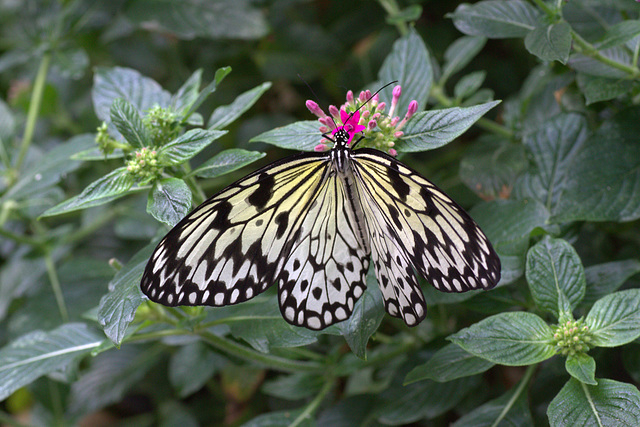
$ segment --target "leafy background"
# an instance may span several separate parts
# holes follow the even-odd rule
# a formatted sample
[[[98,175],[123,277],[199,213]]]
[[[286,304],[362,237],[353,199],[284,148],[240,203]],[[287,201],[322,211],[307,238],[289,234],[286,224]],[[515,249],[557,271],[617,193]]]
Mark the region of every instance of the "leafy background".
[[[0,254],[0,421],[7,425],[406,425],[640,425],[640,294],[638,290],[640,193],[639,5],[631,1],[484,0],[476,3],[380,0],[375,2],[285,1],[124,0],[111,1],[0,1]],[[402,160],[445,189],[478,220],[502,258],[501,286],[489,292],[444,295],[423,284],[429,307],[428,318],[414,329],[384,315],[374,276],[351,319],[319,333],[288,325],[279,314],[273,291],[234,307],[170,309],[146,302],[138,288],[141,272],[159,237],[194,205],[250,171],[297,150],[311,149],[320,138],[303,101],[314,98],[322,106],[342,104],[346,90],[375,89],[394,79],[403,85],[400,112],[415,98],[421,107],[397,145]],[[133,174],[137,151],[148,160],[147,168]],[[388,102],[391,88],[380,94]]]

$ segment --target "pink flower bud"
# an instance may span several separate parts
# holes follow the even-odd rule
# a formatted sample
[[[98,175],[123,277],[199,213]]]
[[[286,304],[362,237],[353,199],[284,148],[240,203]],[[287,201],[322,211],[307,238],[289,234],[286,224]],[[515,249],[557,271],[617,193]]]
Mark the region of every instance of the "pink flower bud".
[[[377,93],[372,97],[372,101],[375,102],[379,101],[379,94]]]
[[[362,113],[361,117],[366,119],[367,118],[371,115],[371,111],[370,110],[366,110]]]
[[[392,148],[393,149],[389,149],[388,151],[390,155],[395,157],[398,154],[396,150]]]
[[[350,90],[349,90],[346,95],[346,99],[348,104],[350,105],[354,105],[354,96],[352,91]]]
[[[377,109],[378,112],[383,112],[386,107],[386,103],[384,102],[382,102],[378,104]]]
[[[324,144],[320,143],[314,147],[314,151],[317,152],[323,152],[327,150],[328,148],[328,146]]]
[[[335,119],[338,119],[340,116],[338,108],[333,105],[330,105],[329,108],[329,112],[331,116]]]
[[[331,130],[326,126],[321,126],[319,129],[320,132],[324,134],[325,133],[329,132]]]
[[[369,120],[368,126],[369,130],[372,130],[376,128],[377,127],[377,123],[376,120],[371,120],[370,122]]]
[[[399,85],[395,86],[392,92],[392,98],[391,107],[389,112],[389,116],[393,116],[398,103],[398,101],[400,97],[402,92],[401,87],[402,86]]]
[[[395,127],[397,124],[399,120],[399,117],[395,116],[397,117],[395,117],[391,120],[390,125],[391,127]]]
[[[394,135],[396,138],[400,138],[405,134],[402,131],[398,131],[394,133]]]
[[[367,100],[366,94],[365,91],[361,91],[359,97],[359,101],[364,102]]]
[[[382,115],[379,112],[375,112],[377,113],[373,114],[372,119],[376,120]]]
[[[418,105],[417,101],[416,100],[412,100],[409,105],[408,108],[405,118],[407,120],[411,118],[415,113],[417,111]]]
[[[320,118],[325,117],[326,117],[326,115],[323,110],[319,107],[317,103],[311,100],[307,100],[305,103],[306,107],[308,108],[310,112]]]

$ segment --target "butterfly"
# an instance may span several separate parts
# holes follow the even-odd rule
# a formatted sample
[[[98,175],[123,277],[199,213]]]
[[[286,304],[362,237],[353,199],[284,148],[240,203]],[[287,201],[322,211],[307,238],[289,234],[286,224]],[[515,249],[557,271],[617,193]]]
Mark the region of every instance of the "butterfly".
[[[427,306],[418,282],[418,273],[439,291],[452,292],[494,288],[500,278],[500,260],[486,236],[468,214],[435,185],[388,154],[373,148],[355,148],[360,140],[353,143],[354,136],[364,131],[358,110],[349,114],[340,110],[342,125],[323,135],[334,144],[329,151],[301,153],[276,161],[233,183],[201,204],[177,224],[158,244],[146,266],[140,288],[151,300],[168,306],[187,305],[224,306],[248,301],[277,282],[280,313],[289,324],[319,330],[349,318],[357,301],[366,289],[365,278],[372,262],[387,313],[414,327],[426,317]]]

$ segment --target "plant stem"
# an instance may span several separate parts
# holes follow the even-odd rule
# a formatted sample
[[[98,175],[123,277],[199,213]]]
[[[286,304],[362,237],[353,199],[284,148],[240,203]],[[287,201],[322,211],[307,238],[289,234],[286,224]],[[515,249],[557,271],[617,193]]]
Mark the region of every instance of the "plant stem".
[[[62,319],[65,323],[69,321],[68,311],[65,303],[59,280],[53,259],[49,251],[47,251],[45,255],[45,262],[50,282],[53,290],[60,314]]]
[[[197,332],[197,334],[217,349],[234,356],[280,371],[293,373],[300,372],[312,372],[317,373],[322,372],[325,368],[322,364],[314,362],[301,361],[275,356],[257,351],[230,340],[218,336],[206,331]]]
[[[400,10],[395,0],[378,0],[380,4],[385,10],[389,16],[394,17],[392,16],[397,16]],[[408,32],[408,27],[405,21],[400,21],[395,24],[401,36],[405,36]]]
[[[534,364],[528,366],[525,372],[513,394],[497,418],[492,425],[492,427],[497,427],[505,417],[509,411],[513,406],[525,389],[530,380],[538,365],[539,364]]]
[[[577,33],[572,28],[571,33],[574,43],[574,49],[579,52],[613,68],[615,68],[628,74],[627,78],[634,79],[640,77],[640,69],[634,65],[633,66],[621,63],[602,55],[597,49],[597,48],[585,40]]]
[[[43,96],[45,84],[52,56],[51,52],[47,51],[44,54],[41,60],[32,91],[25,129],[18,157],[14,169],[19,170],[23,163],[32,140],[35,127]]]
[[[290,427],[298,427],[302,423],[307,420],[313,415],[328,393],[330,392],[334,385],[334,379],[327,379],[323,387],[318,394],[307,406],[304,410],[290,425]]]

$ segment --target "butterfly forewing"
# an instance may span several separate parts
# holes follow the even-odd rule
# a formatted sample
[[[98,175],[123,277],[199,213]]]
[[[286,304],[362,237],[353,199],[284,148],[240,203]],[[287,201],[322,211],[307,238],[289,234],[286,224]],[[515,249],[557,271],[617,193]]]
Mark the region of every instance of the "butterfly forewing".
[[[467,213],[434,185],[390,156],[373,149],[361,149],[354,152],[354,173],[362,186],[362,202],[368,222],[385,220],[382,232],[400,248],[415,269],[437,289],[447,292],[462,292],[472,289],[495,287],[500,277],[500,261],[485,235]],[[396,262],[401,275],[390,279],[397,281],[405,281],[406,259],[400,256]],[[386,247],[392,246],[387,242]]]
[[[262,292],[275,282],[293,242],[297,230],[296,221],[305,217],[323,183],[328,161],[325,153],[315,153],[294,156],[272,164],[238,181],[206,201],[187,216],[163,238],[153,253],[142,278],[141,289],[151,300],[167,305],[208,305],[221,306],[245,301]]]

